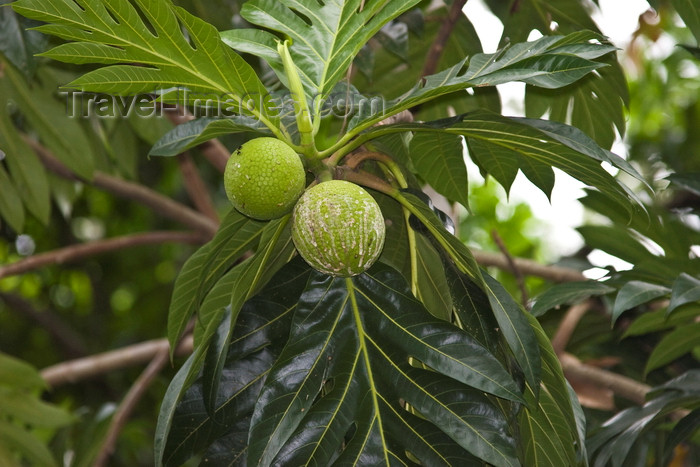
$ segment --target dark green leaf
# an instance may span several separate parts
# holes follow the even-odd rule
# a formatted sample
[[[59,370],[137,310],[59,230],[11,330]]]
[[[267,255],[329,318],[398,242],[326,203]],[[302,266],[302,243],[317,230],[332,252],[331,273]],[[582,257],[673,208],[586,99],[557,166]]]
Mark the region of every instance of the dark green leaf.
[[[410,141],[410,155],[413,166],[423,179],[437,191],[449,199],[460,203],[468,208],[468,178],[464,158],[461,136],[435,132],[433,133],[416,133]]]
[[[175,281],[172,297],[168,314],[167,336],[170,344],[171,358],[174,354],[174,350],[178,341],[185,329],[189,320],[196,311],[198,304],[198,293],[200,285],[200,280],[203,273],[203,268],[209,252],[209,244],[206,244],[189,257],[181,269]]]
[[[577,453],[583,444],[583,439],[580,435],[575,422],[573,405],[579,406],[577,399],[571,397],[558,360],[546,335],[534,317],[530,317],[530,322],[535,330],[542,357],[542,378],[538,398],[529,386],[526,390],[525,395],[527,402],[518,416],[522,443],[521,447],[523,464],[541,467],[575,466],[580,464]]]
[[[521,159],[517,152],[497,144],[493,144],[486,140],[482,140],[471,137],[468,141],[469,154],[471,158],[477,165],[484,175],[489,174],[499,182],[508,194],[520,168]]]
[[[677,422],[666,440],[664,452],[665,465],[671,465],[670,462],[674,454],[674,451],[677,446],[691,437],[700,429],[700,408],[696,408]]]
[[[194,147],[209,140],[226,134],[244,132],[251,132],[255,134],[270,134],[258,120],[243,116],[233,116],[226,118],[203,117],[178,125],[160,138],[153,146],[149,152],[149,156],[175,156],[190,148]]]
[[[617,294],[613,308],[612,317],[613,324],[623,312],[652,300],[668,294],[671,290],[666,287],[639,281],[629,281],[623,285]]]
[[[157,460],[161,458],[166,465],[179,466],[190,457],[223,437],[232,430],[240,429],[241,420],[249,420],[262,383],[279,352],[286,340],[296,303],[307,281],[309,269],[302,261],[292,261],[275,276],[275,281],[243,306],[237,319],[217,391],[216,409],[209,414],[204,404],[203,381],[200,377],[182,396],[170,397],[175,380],[166,394],[167,410],[161,409],[157,442]],[[227,455],[218,450],[218,456],[229,460],[244,457],[247,449],[248,425],[245,426],[243,439],[238,439],[239,444],[231,445]],[[176,377],[179,383],[177,391],[183,392],[184,376],[180,376],[181,370]],[[221,323],[220,332],[229,333],[228,323]]]
[[[700,6],[696,0],[671,0],[671,3],[676,10],[683,21],[693,34],[698,42],[700,43]]]
[[[700,280],[685,273],[681,273],[672,285],[671,297],[669,305],[667,309],[668,314],[672,313],[676,308],[689,303],[700,301]]]
[[[481,395],[459,381],[518,400],[519,396],[512,380],[494,357],[462,331],[446,322],[435,319],[412,297],[403,280],[395,271],[379,268],[370,273],[347,279],[316,275],[300,299],[288,344],[273,367],[257,402],[251,429],[249,455],[256,465],[310,462],[328,464],[341,449],[339,463],[378,465],[390,465],[394,460],[406,462],[406,450],[422,460],[453,458],[460,445],[482,459],[501,465],[515,465],[513,446],[506,435],[503,415]],[[399,403],[402,398],[427,419],[410,437],[402,436],[406,408]],[[417,437],[435,437],[440,430],[455,441],[434,445],[423,439],[415,445],[406,443]],[[409,356],[429,366],[438,373],[411,368]]]
[[[680,327],[664,336],[654,349],[648,359],[645,368],[645,374],[666,364],[676,359],[689,352],[700,345],[700,323],[695,323]]]
[[[0,166],[0,184],[3,188],[0,192],[0,217],[4,220],[17,232],[22,232],[25,218],[25,213],[22,204],[22,200],[18,192],[9,176],[5,170],[4,167]]]
[[[593,296],[602,295],[613,292],[617,289],[606,285],[604,283],[590,280],[591,281],[571,282],[554,285],[536,297],[531,312],[534,316],[540,316],[549,310],[565,304],[574,304]]]
[[[452,313],[452,300],[450,294],[445,272],[440,256],[434,248],[426,238],[420,234],[416,234],[416,246],[415,251],[417,267],[417,296],[426,308],[433,316],[447,321],[451,321]]]
[[[0,1],[0,50],[15,67],[23,73],[26,78],[30,78],[33,74],[37,65],[37,61],[34,55],[44,50],[46,42],[45,36],[28,28],[36,25],[36,24],[18,15],[9,8],[5,7],[9,2],[6,0]]]
[[[555,48],[564,44],[571,45],[564,36],[546,36],[531,42],[520,43],[491,54],[476,54],[468,61],[464,59],[436,74],[424,77],[421,82],[403,95],[383,108],[381,113],[359,114],[351,121],[350,134],[354,135],[389,116],[444,95],[473,86],[492,86],[512,81],[520,81],[538,86],[556,88],[568,85],[605,64],[570,55],[557,53]],[[614,50],[610,46],[585,43],[580,44],[593,54],[604,54]]]
[[[21,454],[22,457],[30,461],[32,466],[41,467],[53,467],[58,465],[48,447],[36,436],[24,428],[1,419],[0,421],[0,439],[3,446]]]
[[[288,0],[282,3],[272,0],[253,0],[245,3],[240,14],[248,21],[260,27],[274,30],[291,39],[293,44],[289,51],[297,67],[308,97],[315,100],[314,104],[320,105],[336,84],[345,74],[352,61],[363,45],[387,23],[416,4],[418,0],[392,0],[365,4],[357,0],[349,0],[337,2],[329,2],[319,5],[297,0]],[[248,34],[241,50],[256,53],[261,53],[263,58],[269,58],[270,36],[265,36]],[[274,68],[279,66],[270,59],[269,64]],[[238,44],[232,40],[228,44],[237,48]]]
[[[691,305],[677,311],[670,316],[667,315],[666,309],[662,309],[653,311],[648,311],[637,318],[627,329],[623,335],[623,338],[631,336],[641,335],[663,331],[680,325],[684,325],[693,321],[700,313],[700,308]]]
[[[73,41],[56,47],[42,55],[70,63],[99,63],[110,65],[98,68],[71,82],[69,86],[86,91],[123,95],[131,95],[182,86],[187,88],[193,100],[205,95],[224,100],[228,98],[234,106],[245,96],[256,96],[249,111],[269,122],[267,113],[266,90],[249,64],[224,44],[213,26],[165,0],[135,0],[135,5],[126,0],[111,1],[108,6],[101,2],[91,2],[89,7],[79,8],[70,0],[53,0],[49,2],[38,0],[21,0],[12,4],[15,11],[27,17],[48,23],[38,27],[39,31]]]
[[[676,173],[668,176],[667,179],[674,185],[680,188],[687,190],[696,195],[700,196],[700,173],[694,173],[680,174]]]
[[[643,260],[653,257],[649,250],[640,243],[631,235],[629,230],[624,226],[587,225],[579,227],[576,230],[584,237],[586,244],[593,248],[599,249],[609,254],[633,264],[637,264]]]
[[[537,338],[525,312],[499,282],[484,272],[485,291],[498,324],[500,332],[502,332],[516,360],[523,372],[526,380],[537,396],[541,375],[541,358]]]

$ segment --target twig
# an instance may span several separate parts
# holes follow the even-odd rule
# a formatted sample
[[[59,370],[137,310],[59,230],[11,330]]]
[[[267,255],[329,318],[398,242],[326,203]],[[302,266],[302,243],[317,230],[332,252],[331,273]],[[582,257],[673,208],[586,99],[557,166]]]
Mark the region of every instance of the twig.
[[[523,275],[521,271],[516,264],[513,258],[502,239],[496,230],[494,228],[491,232],[492,238],[506,260],[510,271],[514,276],[515,278],[521,293],[521,301],[524,307],[528,308],[527,303],[528,305],[529,298]]]
[[[75,174],[58,160],[49,149],[29,137],[24,137],[25,141],[27,141],[39,156],[45,166],[54,173],[64,178],[91,183],[96,187],[104,190],[123,198],[133,200],[152,209],[154,212],[201,231],[212,237],[217,232],[218,224],[205,216],[194,210],[138,183],[130,182],[98,171],[94,173],[92,181],[83,180]]]
[[[539,277],[556,282],[569,282],[586,280],[586,277],[579,271],[574,269],[550,265],[543,265],[531,260],[515,257],[513,260],[518,269],[524,274]],[[472,249],[473,255],[479,264],[483,266],[493,266],[505,270],[509,270],[508,260],[501,254]]]
[[[149,364],[130,388],[112,417],[108,431],[97,455],[94,466],[99,467],[107,466],[109,459],[114,452],[119,435],[142,396],[150,385],[167,363],[169,359],[169,353],[167,348],[163,348],[158,351]]]
[[[651,386],[641,383],[630,378],[583,363],[576,357],[568,353],[562,353],[559,357],[565,376],[570,380],[586,381],[601,387],[610,389],[616,394],[640,405],[644,404],[646,400],[646,394],[652,389]]]
[[[552,339],[551,343],[556,354],[559,355],[563,353],[575,329],[582,318],[590,308],[592,303],[588,299],[587,301],[573,305],[569,309],[561,321],[559,326]]]
[[[81,335],[74,330],[63,321],[54,313],[50,311],[39,311],[34,308],[31,303],[18,295],[14,294],[0,292],[0,301],[5,302],[9,309],[21,315],[26,317],[36,323],[44,329],[64,352],[67,357],[72,358],[82,357],[86,354],[86,346]]]
[[[190,198],[199,212],[205,215],[215,222],[219,222],[218,216],[208,190],[205,184],[199,174],[190,154],[186,152],[179,155],[177,158],[180,170],[183,177],[184,184]]]
[[[51,264],[61,264],[91,256],[116,250],[142,245],[157,244],[167,242],[178,242],[200,244],[206,241],[202,234],[197,232],[183,232],[156,231],[122,236],[74,245],[31,256],[11,264],[0,267],[0,279],[6,277],[23,273]]]
[[[443,21],[437,34],[427,54],[421,74],[424,77],[435,73],[447,41],[455,26],[457,21],[462,14],[462,10],[465,5],[467,0],[455,0],[452,4],[447,16]]]
[[[138,365],[151,360],[163,350],[167,353],[169,349],[168,339],[156,339],[79,359],[60,363],[43,369],[41,375],[48,385],[54,388],[64,384],[73,383],[115,370]],[[177,355],[185,355],[192,352],[193,344],[192,336],[183,339],[177,350]]]

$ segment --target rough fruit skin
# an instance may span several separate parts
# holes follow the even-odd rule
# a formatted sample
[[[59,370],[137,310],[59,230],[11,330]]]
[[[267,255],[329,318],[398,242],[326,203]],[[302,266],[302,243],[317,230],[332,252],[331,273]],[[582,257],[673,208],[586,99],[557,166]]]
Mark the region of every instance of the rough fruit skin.
[[[224,185],[227,196],[237,210],[250,217],[262,220],[278,218],[290,212],[305,187],[305,171],[299,156],[292,148],[282,141],[272,137],[261,137],[246,142],[233,152],[226,165],[224,176]]]
[[[380,255],[385,239],[385,222],[379,206],[369,193],[359,186],[346,181],[332,180],[313,186],[304,193],[295,206],[293,213],[292,238],[299,253],[312,267],[319,271],[330,275],[347,277],[359,274],[368,269]]]

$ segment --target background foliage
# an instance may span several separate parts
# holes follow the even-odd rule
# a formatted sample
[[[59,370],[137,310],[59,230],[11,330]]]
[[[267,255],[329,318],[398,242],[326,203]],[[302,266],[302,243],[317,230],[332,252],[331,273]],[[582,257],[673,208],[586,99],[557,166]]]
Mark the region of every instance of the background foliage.
[[[448,459],[471,459],[470,455],[433,426],[445,415],[429,409],[457,406],[451,395],[467,392],[491,417],[472,428],[472,436],[505,431],[523,379],[532,383],[521,397],[533,404],[536,369],[519,362],[524,374],[514,371],[507,342],[486,333],[475,343],[468,334],[449,329],[464,347],[496,355],[486,373],[504,372],[496,389],[465,379],[459,366],[431,366],[430,336],[421,336],[411,348],[400,347],[417,321],[439,327],[441,301],[451,296],[458,314],[463,295],[488,304],[460,273],[445,267],[427,232],[418,234],[425,276],[445,281],[420,291],[417,302],[395,270],[384,266],[350,283],[314,275],[294,261],[279,273],[290,282],[269,285],[255,300],[242,304],[259,285],[233,293],[241,308],[236,329],[220,306],[229,302],[231,284],[254,269],[272,275],[291,253],[290,243],[268,241],[285,235],[283,221],[264,227],[227,211],[220,179],[221,147],[203,141],[216,136],[228,151],[263,129],[246,120],[196,120],[184,124],[175,116],[103,117],[132,102],[107,99],[89,118],[66,118],[67,100],[56,89],[69,81],[97,92],[140,92],[149,79],[183,79],[176,62],[189,59],[191,87],[217,91],[209,83],[225,83],[225,89],[280,86],[286,79],[276,55],[265,52],[271,36],[238,28],[268,23],[277,2],[180,2],[179,19],[196,35],[165,38],[163,24],[157,50],[169,50],[169,65],[153,52],[139,52],[137,63],[161,65],[159,75],[149,67],[123,66],[120,80],[73,57],[90,52],[93,63],[112,64],[125,60],[108,47],[67,45],[38,31],[76,40],[83,33],[60,22],[80,13],[72,2],[25,1],[17,11],[48,23],[42,26],[7,7],[0,8],[0,263],[0,351],[0,382],[0,460],[31,465],[93,465],[109,458],[109,465],[152,465],[158,406],[172,404],[170,442],[158,437],[155,448],[168,453],[170,466],[205,458],[221,463],[244,451],[248,417],[279,417],[276,405],[253,407],[265,373],[285,376],[296,349],[320,349],[307,357],[310,367],[324,360],[323,343],[349,346],[357,360],[370,356],[363,371],[350,371],[344,359],[306,383],[320,394],[308,423],[330,406],[342,414],[376,383],[363,379],[372,365],[381,365],[380,395],[392,398],[397,387],[414,398],[408,401],[433,423],[386,403],[381,405],[388,432],[405,433],[387,441],[391,453],[406,443],[426,460],[437,451]],[[495,464],[509,465],[546,453],[562,455],[536,465],[573,465],[587,457],[592,465],[698,464],[698,315],[700,311],[698,116],[698,2],[651,1],[659,16],[644,15],[622,65],[606,54],[607,66],[558,89],[547,89],[545,78],[528,80],[524,101],[527,117],[572,124],[589,136],[568,133],[578,144],[561,143],[562,126],[499,118],[501,104],[496,88],[477,85],[517,79],[517,73],[502,63],[490,73],[454,75],[453,92],[422,104],[434,81],[394,106],[412,108],[415,121],[440,119],[484,108],[460,121],[442,121],[435,132],[417,132],[409,144],[391,130],[371,142],[413,172],[411,183],[429,182],[442,194],[471,208],[456,210],[457,238],[475,249],[476,259],[539,319],[531,343],[542,353],[540,403],[547,416],[559,415],[550,427],[521,431],[518,445],[506,436],[494,436],[495,455],[485,446],[476,455]],[[406,12],[386,25],[343,31],[356,41],[348,48],[322,37],[307,50],[291,48],[294,60],[304,63],[314,53],[347,61],[357,51],[350,92],[398,98],[422,78],[482,52],[472,24],[479,19],[454,14],[452,4],[439,7],[423,2],[391,2]],[[201,308],[194,339],[210,336],[219,352],[230,342],[218,380],[205,372],[177,401],[172,392],[193,363],[152,359],[153,375],[128,367],[99,372],[72,384],[43,371],[49,390],[30,366],[42,368],[167,335],[173,340],[185,331],[193,305],[171,296],[173,284],[197,275],[197,267],[213,272],[207,283],[194,285]],[[519,258],[544,260],[548,246],[526,227],[536,221],[524,205],[508,208],[494,181],[508,190],[519,169],[548,196],[554,180],[549,164],[583,177],[600,190],[588,190],[581,202],[591,214],[589,223],[578,228],[586,246],[572,257],[559,259],[570,280],[533,269]],[[485,2],[504,25],[502,44],[525,41],[533,29],[542,33],[545,56],[553,33],[589,39],[599,32],[582,1]],[[584,406],[588,434],[585,448],[553,435],[553,431],[576,433],[582,425],[569,425],[568,394],[548,394],[546,388],[563,388],[557,356]],[[337,297],[386,297],[398,289],[406,323],[375,336],[391,307],[354,310]],[[617,179],[633,189],[644,208],[632,208],[619,182],[569,165],[591,156],[617,164]],[[583,280],[590,250],[601,250],[632,265],[628,270],[609,264],[602,280]],[[448,157],[461,142],[455,135],[465,136],[469,154],[488,180],[481,188]],[[634,395],[595,379],[582,382],[581,363],[637,381]],[[341,65],[327,65],[336,75],[325,75],[317,62],[302,79],[306,92],[329,91]],[[334,332],[310,344],[313,329],[329,329],[324,320],[367,324],[353,340]],[[526,134],[546,135],[559,151],[553,155],[535,151],[534,163],[518,146]],[[320,150],[332,147],[339,126],[369,128],[379,117],[361,114],[355,121],[328,123]],[[268,425],[260,424],[252,431],[261,442],[248,449],[271,461],[276,440]],[[453,27],[437,63],[430,63],[431,48],[446,23]],[[154,50],[126,21],[115,37]],[[628,165],[608,152],[617,134],[629,145]],[[499,125],[511,140],[499,147],[479,132]],[[451,387],[437,406],[421,400],[438,383]],[[209,66],[204,50],[215,50],[214,60],[240,72],[237,78]],[[405,363],[409,354],[443,374],[437,377]],[[420,213],[443,227],[419,197],[406,195]],[[290,17],[284,30],[299,40],[302,28],[323,29],[314,19],[289,30]],[[536,426],[544,414],[520,411],[520,426]],[[401,211],[384,199],[386,217],[403,226]],[[103,245],[108,238],[122,243],[77,254],[70,246]],[[320,303],[333,313],[317,316],[313,305],[323,289],[330,295]],[[663,41],[678,45],[657,56],[644,53]],[[290,435],[293,446],[316,433],[301,428]],[[444,168],[422,156],[436,149],[443,152]],[[241,36],[250,40],[239,57],[223,44],[240,44]],[[401,249],[383,261],[401,272]],[[338,427],[322,439],[330,446],[346,433]],[[37,14],[42,4],[56,4],[61,15]],[[228,267],[251,248],[258,253],[229,271]],[[297,139],[296,123],[281,116],[282,125]],[[279,454],[306,460],[310,454],[302,449]],[[493,298],[507,296],[486,276]],[[483,249],[517,261],[496,263]],[[273,386],[265,386],[264,400],[276,400]],[[128,409],[126,394],[136,392],[136,406]],[[177,160],[144,157],[148,154],[177,155]],[[221,228],[208,247],[196,249],[215,234],[221,216]],[[373,430],[369,416],[356,429]],[[222,354],[198,352],[197,358],[216,358]],[[517,125],[521,136],[509,135],[508,125]],[[413,427],[421,436],[405,437],[407,427]],[[402,123],[397,129],[417,130],[416,124]],[[233,424],[223,431],[219,414]],[[176,50],[177,42],[201,46]],[[360,393],[337,397],[342,388]],[[478,394],[466,384],[499,396]],[[274,260],[261,264],[261,250]],[[334,387],[320,385],[330,374]],[[258,385],[245,386],[241,373]],[[192,412],[205,417],[192,424]],[[116,450],[110,438],[117,426]]]

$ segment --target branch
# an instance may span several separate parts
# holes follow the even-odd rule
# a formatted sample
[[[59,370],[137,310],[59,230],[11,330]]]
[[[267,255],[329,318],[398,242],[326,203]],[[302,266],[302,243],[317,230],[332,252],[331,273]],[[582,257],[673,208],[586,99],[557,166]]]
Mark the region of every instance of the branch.
[[[582,381],[612,390],[616,394],[642,406],[646,401],[646,394],[652,389],[651,386],[638,382],[630,378],[583,363],[576,357],[568,353],[562,353],[559,357],[565,376],[571,381]]]
[[[523,274],[540,277],[555,282],[563,282],[582,281],[587,279],[580,271],[574,269],[550,265],[543,265],[531,260],[517,257],[512,260],[516,266]],[[483,266],[491,266],[506,270],[510,270],[508,262],[505,256],[501,254],[472,249],[471,250],[477,262]]]
[[[104,190],[123,198],[135,201],[150,208],[157,213],[203,232],[212,237],[217,232],[218,224],[200,213],[159,193],[140,184],[124,180],[98,171],[94,173],[92,181],[83,180],[75,174],[58,160],[49,149],[25,135],[25,140],[37,153],[47,169],[64,178],[90,183],[96,187]]]
[[[109,459],[114,452],[119,435],[134,409],[141,398],[150,385],[167,363],[169,359],[169,352],[167,346],[158,350],[156,354],[148,365],[131,387],[125,396],[111,419],[108,431],[97,455],[94,466],[99,467],[107,466]]]
[[[582,318],[590,308],[592,303],[588,299],[587,301],[573,305],[570,307],[564,316],[551,342],[554,350],[557,355],[561,355],[564,351],[575,329]]]
[[[48,385],[54,388],[64,384],[73,383],[115,370],[141,364],[150,361],[163,350],[167,353],[169,349],[168,339],[156,339],[83,358],[57,364],[43,369],[41,375]],[[176,351],[177,355],[186,355],[192,352],[193,340],[190,336],[183,339]]]
[[[9,309],[12,310],[18,314],[26,317],[45,329],[50,336],[69,358],[75,358],[85,355],[87,348],[82,338],[82,336],[64,322],[54,313],[50,311],[39,311],[34,308],[31,303],[18,295],[14,294],[0,292],[0,301],[5,302]]]
[[[19,274],[51,264],[61,264],[103,253],[135,246],[172,242],[180,242],[198,244],[204,243],[207,239],[197,232],[184,232],[154,231],[117,237],[69,246],[44,253],[31,256],[11,264],[0,267],[0,279],[6,277]]]
[[[198,210],[200,212],[218,224],[219,219],[213,203],[205,184],[200,176],[189,152],[186,152],[179,155],[177,159],[184,183],[186,189],[190,198]]]
[[[462,14],[462,10],[468,0],[455,0],[452,4],[447,16],[443,21],[437,34],[427,54],[423,69],[421,73],[423,77],[434,74],[437,70],[438,64],[442,56],[443,51],[451,33],[452,33],[457,21]]]

